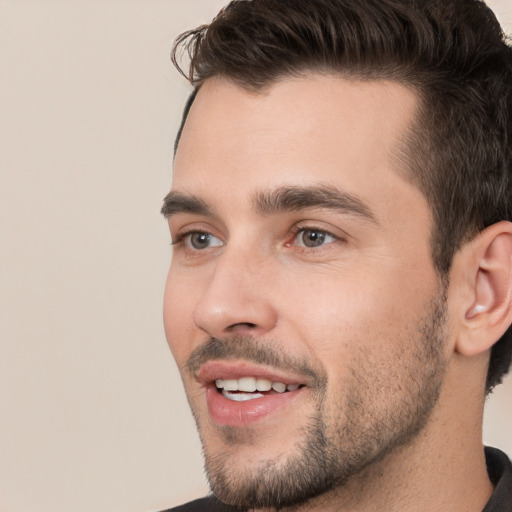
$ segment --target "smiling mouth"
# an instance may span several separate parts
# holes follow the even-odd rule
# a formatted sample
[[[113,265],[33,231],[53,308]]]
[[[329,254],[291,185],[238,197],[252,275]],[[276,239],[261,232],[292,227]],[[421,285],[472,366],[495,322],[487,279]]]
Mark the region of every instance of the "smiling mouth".
[[[254,425],[271,415],[278,414],[288,408],[292,402],[299,399],[310,386],[311,379],[299,372],[292,373],[251,363],[247,361],[227,360],[210,360],[202,365],[195,376],[196,380],[204,390],[207,408],[210,419],[217,425],[244,428]]]
[[[218,392],[228,399],[237,402],[242,402],[262,398],[266,396],[286,393],[298,390],[305,386],[302,384],[287,384],[277,381],[273,381],[267,378],[247,377],[243,377],[238,379],[215,379],[215,385]]]

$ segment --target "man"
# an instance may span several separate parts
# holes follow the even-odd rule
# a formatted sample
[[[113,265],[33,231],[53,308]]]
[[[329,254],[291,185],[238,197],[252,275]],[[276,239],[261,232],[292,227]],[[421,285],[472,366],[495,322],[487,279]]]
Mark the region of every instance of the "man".
[[[500,382],[510,365],[512,308],[512,53],[493,14],[479,0],[238,0],[228,5],[211,24],[180,36],[175,52],[185,47],[192,58],[188,76],[196,89],[187,106],[176,146],[174,182],[161,210],[169,222],[174,251],[166,289],[164,312],[167,338],[179,368],[202,441],[212,496],[172,510],[386,511],[512,511],[512,466],[504,453],[481,445],[484,395]]]

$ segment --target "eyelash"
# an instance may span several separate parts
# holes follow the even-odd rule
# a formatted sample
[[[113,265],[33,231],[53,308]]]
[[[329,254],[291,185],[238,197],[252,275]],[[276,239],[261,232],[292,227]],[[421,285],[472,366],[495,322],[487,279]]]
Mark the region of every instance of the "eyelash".
[[[336,235],[323,227],[312,225],[298,225],[293,228],[291,232],[291,241],[285,244],[287,246],[291,246],[296,240],[300,233],[306,232],[308,231],[320,233],[333,239],[333,241],[320,245],[322,246],[314,247],[301,246],[296,244],[295,248],[303,252],[307,253],[312,252],[316,252],[320,249],[325,248],[337,242],[342,242],[345,240],[338,235]]]
[[[341,242],[346,241],[341,237],[336,235],[324,228],[312,225],[297,225],[292,228],[290,240],[285,243],[285,247],[291,247],[299,235],[300,233],[308,231],[321,233],[327,237],[330,237],[334,240],[316,247],[309,247],[302,245],[295,244],[294,247],[298,250],[305,253],[318,251],[320,248],[325,247],[337,242]],[[176,237],[171,241],[171,246],[184,246],[186,238],[196,234],[205,234],[217,237],[207,230],[193,229],[177,233]],[[192,252],[201,253],[213,247],[208,247],[204,249],[196,249],[188,247]]]
[[[189,230],[191,231],[178,232],[175,237],[171,242],[171,246],[178,246],[184,243],[185,238],[194,234],[208,234],[210,235],[211,233],[205,230]]]

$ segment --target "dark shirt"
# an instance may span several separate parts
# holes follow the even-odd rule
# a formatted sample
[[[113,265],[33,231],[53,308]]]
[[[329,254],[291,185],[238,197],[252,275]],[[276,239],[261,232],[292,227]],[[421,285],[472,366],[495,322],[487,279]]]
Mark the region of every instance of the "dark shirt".
[[[482,512],[512,512],[512,465],[507,456],[499,450],[492,448],[485,448],[487,466],[487,470],[491,481],[495,487],[493,494]]]
[[[489,501],[482,512],[512,512],[512,464],[506,455],[499,450],[492,448],[486,448],[485,451],[488,473],[491,481],[495,487],[495,489]],[[168,510],[163,512],[243,512],[243,509],[241,509],[223,504],[214,497],[206,497]]]

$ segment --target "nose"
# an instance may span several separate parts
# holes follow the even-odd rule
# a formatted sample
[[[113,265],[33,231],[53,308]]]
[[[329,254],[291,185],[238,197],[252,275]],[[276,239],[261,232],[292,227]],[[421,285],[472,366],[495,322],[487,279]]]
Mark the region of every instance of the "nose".
[[[273,329],[277,320],[277,312],[272,303],[271,288],[272,279],[264,269],[263,262],[245,253],[239,252],[235,248],[227,249],[218,258],[208,285],[196,305],[193,314],[193,319],[196,326],[210,336],[218,338],[242,334],[261,335]]]

